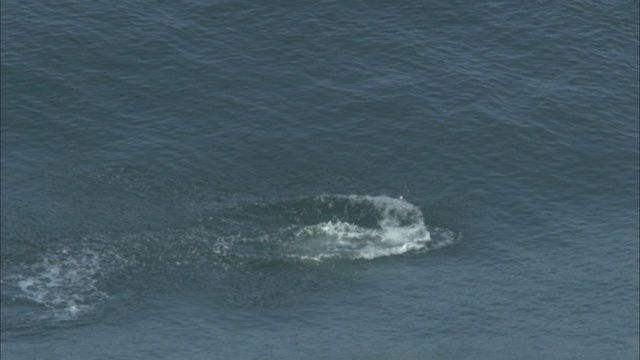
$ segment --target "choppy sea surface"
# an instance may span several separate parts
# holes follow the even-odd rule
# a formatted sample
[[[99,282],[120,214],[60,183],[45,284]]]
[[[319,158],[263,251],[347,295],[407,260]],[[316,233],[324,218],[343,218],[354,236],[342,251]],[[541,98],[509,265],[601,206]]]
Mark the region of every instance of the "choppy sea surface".
[[[245,2],[189,0],[166,2],[69,0],[42,2],[9,0],[1,7],[1,359],[639,359],[639,14],[637,1],[299,1]]]

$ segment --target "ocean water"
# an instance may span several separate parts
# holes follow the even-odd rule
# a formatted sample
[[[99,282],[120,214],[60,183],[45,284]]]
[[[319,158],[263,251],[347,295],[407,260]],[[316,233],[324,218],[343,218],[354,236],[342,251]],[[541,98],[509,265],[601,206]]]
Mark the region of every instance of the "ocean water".
[[[637,1],[482,1],[372,2],[88,1],[33,2],[9,0],[1,7],[1,359],[638,359],[639,352],[639,13]]]

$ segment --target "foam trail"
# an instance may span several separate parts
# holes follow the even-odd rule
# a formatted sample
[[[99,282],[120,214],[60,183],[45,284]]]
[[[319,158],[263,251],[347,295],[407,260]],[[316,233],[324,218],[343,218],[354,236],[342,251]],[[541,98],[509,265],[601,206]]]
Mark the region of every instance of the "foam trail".
[[[48,314],[59,320],[70,320],[91,310],[96,303],[107,298],[107,294],[97,288],[96,284],[100,274],[104,271],[101,256],[94,252],[86,250],[72,255],[68,249],[44,255],[41,261],[23,269],[20,274],[16,274],[6,277],[2,281],[21,289],[16,297],[26,299],[42,306],[48,310]]]

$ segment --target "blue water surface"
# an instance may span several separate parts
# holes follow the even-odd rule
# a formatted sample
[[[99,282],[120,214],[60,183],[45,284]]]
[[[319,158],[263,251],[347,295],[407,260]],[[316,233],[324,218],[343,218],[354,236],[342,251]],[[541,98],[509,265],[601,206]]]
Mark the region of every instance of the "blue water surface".
[[[2,4],[1,139],[1,357],[5,359],[633,359],[639,358],[639,37],[638,2],[629,1],[501,2],[443,1],[357,2],[313,1],[253,3],[189,0],[172,2],[63,0],[51,3],[9,1]]]

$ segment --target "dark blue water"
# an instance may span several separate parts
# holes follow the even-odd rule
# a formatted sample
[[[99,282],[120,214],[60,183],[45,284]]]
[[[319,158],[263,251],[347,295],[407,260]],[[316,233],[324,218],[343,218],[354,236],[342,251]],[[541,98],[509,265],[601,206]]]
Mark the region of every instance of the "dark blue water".
[[[159,3],[142,1],[61,1],[49,3],[10,1],[2,2],[1,185],[1,355],[3,359],[633,359],[639,358],[639,3],[635,1],[432,2],[208,2],[195,0]]]

